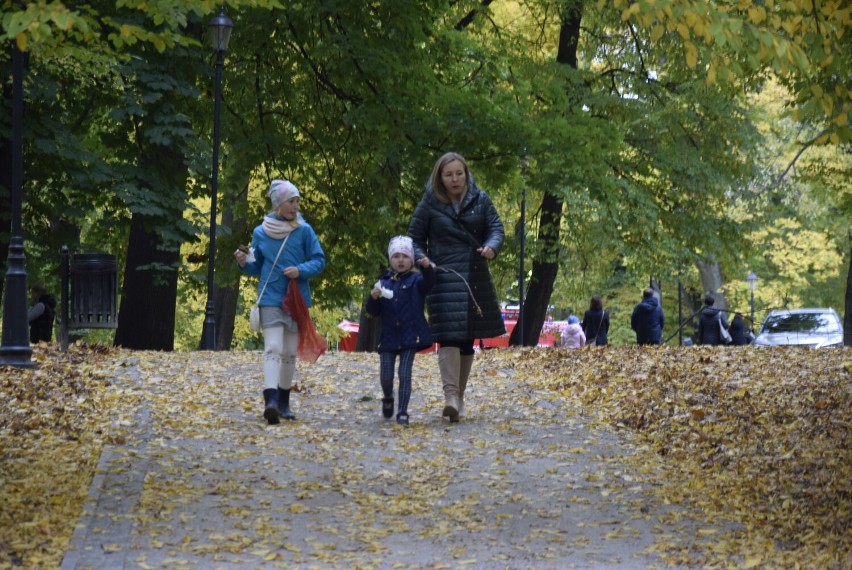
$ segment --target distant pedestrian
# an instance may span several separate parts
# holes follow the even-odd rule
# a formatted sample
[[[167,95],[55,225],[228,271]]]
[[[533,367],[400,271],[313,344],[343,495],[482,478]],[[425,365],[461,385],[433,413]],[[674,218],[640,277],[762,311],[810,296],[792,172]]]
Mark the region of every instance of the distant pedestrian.
[[[382,316],[377,349],[380,355],[380,384],[383,392],[382,413],[385,418],[392,418],[394,410],[394,367],[399,356],[398,375],[399,379],[398,394],[399,399],[396,417],[397,424],[409,425],[408,406],[412,389],[412,368],[416,352],[432,345],[431,333],[424,312],[425,298],[435,283],[435,270],[427,258],[421,259],[421,271],[415,268],[413,244],[411,238],[404,236],[396,236],[390,240],[388,251],[390,271],[377,282],[367,301],[366,310],[372,316]]]
[[[451,152],[441,156],[435,163],[423,197],[415,209],[409,225],[408,234],[412,238],[418,264],[425,257],[437,266],[436,284],[427,299],[430,328],[434,339],[439,342],[438,359],[444,394],[443,416],[456,423],[464,414],[464,397],[475,354],[474,340],[500,336],[506,333],[489,265],[496,257],[505,239],[503,224],[488,194],[477,186],[466,161],[461,155]]]
[[[643,290],[643,299],[635,307],[631,319],[631,327],[636,333],[637,344],[642,345],[657,345],[662,343],[662,331],[664,327],[664,317],[662,308],[654,294],[654,289],[649,287]]]
[[[245,275],[259,276],[258,288],[261,326],[264,339],[264,416],[269,424],[278,424],[280,418],[294,420],[295,416],[290,407],[290,391],[295,374],[299,335],[298,325],[290,314],[283,309],[282,303],[291,281],[295,280],[307,307],[312,305],[311,290],[308,280],[322,273],[326,263],[325,254],[313,229],[299,213],[300,193],[296,186],[286,180],[273,180],[268,193],[273,209],[253,231],[251,249],[242,246],[234,253],[240,270]]]
[[[31,290],[31,305],[28,310],[28,318],[30,333],[30,343],[35,344],[41,341],[48,342],[52,341],[55,317],[56,301],[55,297],[48,292],[45,286],[41,285],[34,285]]]
[[[729,332],[732,338],[731,345],[740,346],[749,344],[750,340],[746,324],[741,313],[737,312],[731,322]]]
[[[580,324],[579,318],[574,315],[570,315],[568,319],[568,323],[561,333],[561,346],[568,348],[579,348],[585,345],[586,341],[586,337]]]
[[[601,296],[597,295],[591,298],[589,309],[585,311],[583,320],[581,324],[586,338],[586,344],[590,345],[603,346],[608,344],[608,331],[610,323],[609,315],[603,308],[603,302]]]
[[[698,329],[698,345],[723,345],[727,344],[721,333],[720,326],[728,329],[729,325],[722,311],[714,306],[715,300],[713,296],[709,294],[705,296],[705,306],[702,310],[699,318]]]

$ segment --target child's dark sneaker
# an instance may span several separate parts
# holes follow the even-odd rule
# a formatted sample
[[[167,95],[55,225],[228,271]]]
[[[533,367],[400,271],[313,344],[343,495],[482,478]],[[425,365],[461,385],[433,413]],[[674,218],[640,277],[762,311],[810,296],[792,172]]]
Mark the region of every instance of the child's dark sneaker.
[[[393,417],[394,409],[394,400],[391,396],[391,398],[382,398],[382,414],[384,418],[389,419]]]
[[[399,414],[401,415],[397,415],[396,422],[401,425],[408,426],[409,426],[409,416],[406,414]]]

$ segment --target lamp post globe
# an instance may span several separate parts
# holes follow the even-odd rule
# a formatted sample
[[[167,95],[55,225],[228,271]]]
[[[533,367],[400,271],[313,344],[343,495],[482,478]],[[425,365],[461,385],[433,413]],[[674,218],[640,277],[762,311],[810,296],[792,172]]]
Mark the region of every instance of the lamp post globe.
[[[214,272],[219,162],[221,94],[221,88],[224,54],[227,50],[234,23],[226,14],[223,6],[218,15],[212,19],[208,25],[210,44],[216,55],[215,68],[214,119],[213,153],[211,184],[211,207],[209,231],[208,267],[207,286],[207,300],[204,323],[200,345],[201,350],[216,350],[216,342],[214,292]]]
[[[233,21],[227,16],[223,6],[218,15],[212,19],[208,25],[210,46],[217,54],[223,54],[227,51],[231,33],[234,26]]]

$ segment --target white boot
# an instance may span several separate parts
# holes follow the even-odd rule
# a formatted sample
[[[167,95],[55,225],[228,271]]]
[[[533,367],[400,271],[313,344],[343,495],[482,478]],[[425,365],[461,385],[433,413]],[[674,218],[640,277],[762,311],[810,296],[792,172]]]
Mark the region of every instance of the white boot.
[[[474,355],[460,355],[460,369],[459,378],[458,401],[458,417],[465,417],[464,402],[464,396],[465,390],[474,359]]]
[[[445,405],[443,409],[442,416],[449,416],[450,421],[458,421],[458,402],[460,363],[460,353],[458,347],[443,347],[438,350],[439,363],[445,399]]]

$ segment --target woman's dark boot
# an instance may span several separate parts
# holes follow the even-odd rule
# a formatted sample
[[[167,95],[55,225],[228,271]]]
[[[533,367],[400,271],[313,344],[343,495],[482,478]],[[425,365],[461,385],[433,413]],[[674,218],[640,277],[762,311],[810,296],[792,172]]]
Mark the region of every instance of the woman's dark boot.
[[[287,420],[295,420],[295,414],[291,411],[289,403],[290,401],[290,389],[285,389],[278,387],[278,411],[281,418]]]
[[[265,404],[264,417],[268,422],[270,424],[279,424],[278,397],[279,389],[264,389],[263,394]]]

